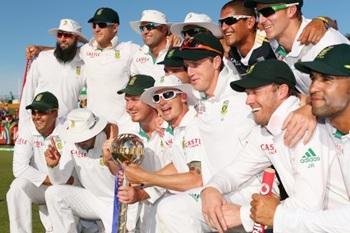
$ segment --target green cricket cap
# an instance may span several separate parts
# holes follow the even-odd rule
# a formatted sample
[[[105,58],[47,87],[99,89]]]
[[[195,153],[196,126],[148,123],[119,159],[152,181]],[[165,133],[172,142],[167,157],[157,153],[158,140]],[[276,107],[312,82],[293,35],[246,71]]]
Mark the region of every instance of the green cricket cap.
[[[103,7],[98,9],[97,9],[93,17],[88,20],[88,23],[94,23],[92,22],[98,23],[102,23],[100,22],[107,23],[120,23],[119,18],[119,16],[117,12],[110,8]]]
[[[271,84],[275,83],[276,84],[287,84],[290,89],[295,89],[296,82],[295,77],[292,71],[288,65],[284,62],[280,61],[276,59],[270,59],[259,62],[254,65],[248,70],[247,74],[242,77],[242,79],[235,81],[231,82],[230,85],[232,89],[239,92],[243,92],[247,89],[252,89]]]
[[[178,54],[180,54],[180,47],[174,47],[170,49],[169,49],[163,61],[156,63],[158,64],[162,64],[166,66],[173,67],[184,67],[184,63],[182,57]]]
[[[36,95],[32,103],[31,104],[26,106],[26,109],[37,110],[43,112],[48,111],[54,109],[58,109],[59,106],[57,98],[50,92],[43,92]]]
[[[304,73],[308,73],[309,74],[313,71],[324,74],[328,75],[341,76],[350,76],[350,44],[339,44],[338,45],[334,45],[327,47],[321,51],[313,61],[309,62],[297,62],[295,65],[296,69]]]
[[[123,93],[134,96],[139,96],[147,89],[154,86],[155,80],[151,76],[139,74],[131,77],[130,78],[125,88],[118,91],[117,94],[123,94]]]

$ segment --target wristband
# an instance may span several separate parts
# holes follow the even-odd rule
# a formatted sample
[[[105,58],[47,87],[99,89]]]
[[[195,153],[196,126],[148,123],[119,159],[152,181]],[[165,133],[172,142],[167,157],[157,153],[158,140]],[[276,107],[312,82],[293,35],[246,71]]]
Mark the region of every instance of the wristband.
[[[322,21],[323,21],[324,24],[327,31],[330,27],[331,27],[329,23],[329,20],[326,18],[322,16],[319,16],[315,18],[318,19]]]

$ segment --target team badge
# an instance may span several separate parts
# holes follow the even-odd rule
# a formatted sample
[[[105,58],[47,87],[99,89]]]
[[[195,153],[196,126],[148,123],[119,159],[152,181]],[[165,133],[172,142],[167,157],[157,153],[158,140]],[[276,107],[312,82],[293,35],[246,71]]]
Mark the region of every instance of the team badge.
[[[36,101],[41,101],[41,100],[43,96],[42,94],[41,94],[37,96],[35,100]]]
[[[81,73],[81,68],[82,67],[78,66],[76,68],[76,75],[80,75]]]
[[[322,59],[324,59],[325,55],[331,50],[335,47],[333,46],[329,46],[331,47],[328,47],[324,49],[318,54],[317,58]]]
[[[120,59],[120,52],[121,51],[117,50],[115,52],[115,57],[116,59]]]

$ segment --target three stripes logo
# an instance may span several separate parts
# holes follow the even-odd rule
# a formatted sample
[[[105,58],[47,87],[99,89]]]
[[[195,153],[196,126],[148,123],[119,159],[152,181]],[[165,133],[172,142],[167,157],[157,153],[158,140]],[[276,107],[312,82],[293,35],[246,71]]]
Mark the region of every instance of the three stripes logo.
[[[317,155],[315,153],[311,148],[309,148],[302,157],[300,161],[302,163],[307,163],[320,161],[320,157]]]

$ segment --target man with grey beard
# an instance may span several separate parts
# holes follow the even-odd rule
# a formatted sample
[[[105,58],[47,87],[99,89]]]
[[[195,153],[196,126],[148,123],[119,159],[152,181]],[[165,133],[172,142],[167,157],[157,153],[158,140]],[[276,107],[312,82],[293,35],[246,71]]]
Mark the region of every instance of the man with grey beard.
[[[71,19],[62,19],[58,28],[49,29],[49,34],[53,35],[57,38],[56,48],[41,52],[38,57],[34,59],[27,74],[27,79],[23,89],[19,114],[19,126],[21,127],[23,122],[25,122],[30,119],[30,112],[24,108],[31,103],[35,95],[41,92],[48,91],[54,94],[58,100],[60,108],[58,114],[58,118],[64,118],[69,111],[77,107],[78,99],[80,90],[85,84],[85,79],[82,75],[82,70],[81,70],[83,63],[78,54],[78,43],[80,42],[84,43],[88,41],[82,33],[80,24]]]

